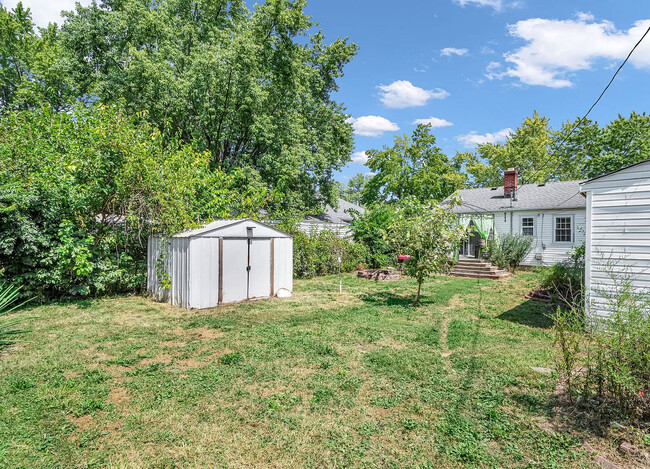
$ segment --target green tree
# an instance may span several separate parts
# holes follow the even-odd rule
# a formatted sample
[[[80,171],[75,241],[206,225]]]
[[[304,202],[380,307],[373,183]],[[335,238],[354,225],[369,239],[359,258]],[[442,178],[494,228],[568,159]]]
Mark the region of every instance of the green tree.
[[[196,151],[189,146],[168,142],[140,116],[128,117],[119,107],[96,105],[89,107],[77,107],[68,113],[55,112],[49,107],[32,111],[15,111],[0,118],[0,282],[4,277],[23,285],[22,295],[47,299],[141,290],[146,276],[145,254],[148,236],[152,231],[170,233],[216,218],[257,215],[259,208],[269,196],[261,183],[254,184],[254,174],[239,171],[229,174],[209,169],[210,153]]]
[[[579,118],[572,122],[568,121],[564,123],[561,130],[556,133],[556,137],[559,159],[564,166],[572,169],[570,173],[564,170],[563,179],[593,178],[608,173],[650,158],[650,116],[633,112],[627,118],[620,115],[604,127],[599,127],[598,123],[588,120],[578,127]],[[575,128],[573,132],[565,142],[565,137]],[[563,145],[559,144],[564,141]]]
[[[37,108],[46,103],[58,110],[67,109],[69,100],[74,93],[61,61],[62,49],[59,43],[56,25],[51,25],[36,32],[31,17],[30,9],[23,7],[22,2],[12,11],[0,5],[0,115],[11,111]]]
[[[399,254],[411,256],[403,263],[403,270],[406,275],[416,278],[418,287],[414,303],[419,304],[421,292],[421,286],[425,278],[432,274],[446,272],[450,264],[450,254],[455,246],[466,235],[465,228],[457,223],[457,217],[451,210],[456,201],[444,209],[432,203],[422,203],[413,197],[407,197],[400,204],[387,233],[387,241]]]
[[[371,176],[361,173],[357,173],[356,175],[350,178],[345,186],[342,186],[340,193],[342,198],[348,201],[356,204],[360,204],[361,202],[363,190]]]
[[[535,111],[532,117],[527,117],[523,122],[513,133],[508,136],[505,143],[491,143],[479,145],[474,152],[458,153],[454,160],[458,166],[462,165],[470,176],[470,184],[474,187],[481,187],[498,186],[503,184],[503,172],[510,167],[519,170],[519,183],[524,184],[556,180],[560,179],[566,168],[559,164],[558,155],[551,157],[551,149],[554,143],[554,136],[547,117],[542,117]]]
[[[369,204],[385,201],[398,201],[411,195],[421,201],[436,200],[442,200],[459,188],[463,186],[464,177],[436,144],[435,136],[430,133],[431,129],[431,124],[419,124],[410,137],[406,135],[396,136],[392,147],[384,147],[381,151],[372,149],[366,152],[369,158],[366,164],[375,174],[367,182],[363,190],[362,200],[365,204]]]
[[[339,38],[327,45],[321,32],[309,33],[314,24],[304,12],[306,0],[269,0],[249,11],[243,0],[160,0],[153,2],[134,0],[104,0],[86,7],[77,4],[76,11],[68,13],[61,32],[62,43],[68,54],[69,71],[82,96],[93,96],[108,104],[123,99],[128,112],[148,111],[146,118],[159,127],[168,138],[175,137],[211,153],[211,167],[230,171],[234,168],[251,168],[259,173],[263,181],[283,194],[282,202],[285,206],[314,208],[326,202],[331,203],[336,192],[332,173],[349,161],[352,148],[352,130],[342,106],[331,98],[344,67],[356,54],[357,46]]]

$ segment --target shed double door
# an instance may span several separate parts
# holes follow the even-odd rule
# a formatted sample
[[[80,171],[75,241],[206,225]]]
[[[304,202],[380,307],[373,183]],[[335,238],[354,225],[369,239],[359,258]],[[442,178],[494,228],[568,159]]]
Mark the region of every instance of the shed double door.
[[[271,286],[271,240],[262,238],[252,238],[248,239],[223,239],[223,247],[222,260],[223,265],[221,274],[222,302],[225,303],[270,296]]]

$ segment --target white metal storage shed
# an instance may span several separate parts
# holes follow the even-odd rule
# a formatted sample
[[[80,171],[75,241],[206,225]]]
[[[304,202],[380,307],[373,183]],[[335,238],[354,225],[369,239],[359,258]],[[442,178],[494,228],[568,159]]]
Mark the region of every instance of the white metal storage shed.
[[[209,308],[220,304],[267,297],[291,295],[293,283],[293,240],[291,236],[274,228],[250,219],[217,220],[201,228],[187,231],[169,237],[151,236],[148,242],[148,268],[147,289],[155,299],[186,308]]]
[[[650,159],[639,163],[587,181],[581,184],[581,191],[586,195],[587,203],[586,216],[587,220],[585,261],[586,311],[590,318],[607,317],[611,312],[611,297],[617,293],[617,284],[624,277],[629,278],[632,287],[638,292],[650,292]]]

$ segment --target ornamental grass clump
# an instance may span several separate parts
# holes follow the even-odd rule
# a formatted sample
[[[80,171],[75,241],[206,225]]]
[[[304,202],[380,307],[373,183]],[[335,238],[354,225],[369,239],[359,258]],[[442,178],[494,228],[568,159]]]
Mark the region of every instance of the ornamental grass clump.
[[[16,303],[19,297],[19,288],[5,282],[0,282],[0,348],[13,343],[12,336],[22,332],[15,327],[22,321],[19,319],[4,319],[4,317],[15,311],[26,303],[27,301],[17,304]]]

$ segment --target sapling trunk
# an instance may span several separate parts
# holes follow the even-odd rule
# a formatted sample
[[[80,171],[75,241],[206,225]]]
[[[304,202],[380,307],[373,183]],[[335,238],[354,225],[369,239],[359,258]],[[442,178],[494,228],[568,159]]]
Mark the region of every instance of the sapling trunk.
[[[418,279],[418,288],[414,304],[417,305],[419,305],[421,289],[422,281],[423,281],[422,279]]]

